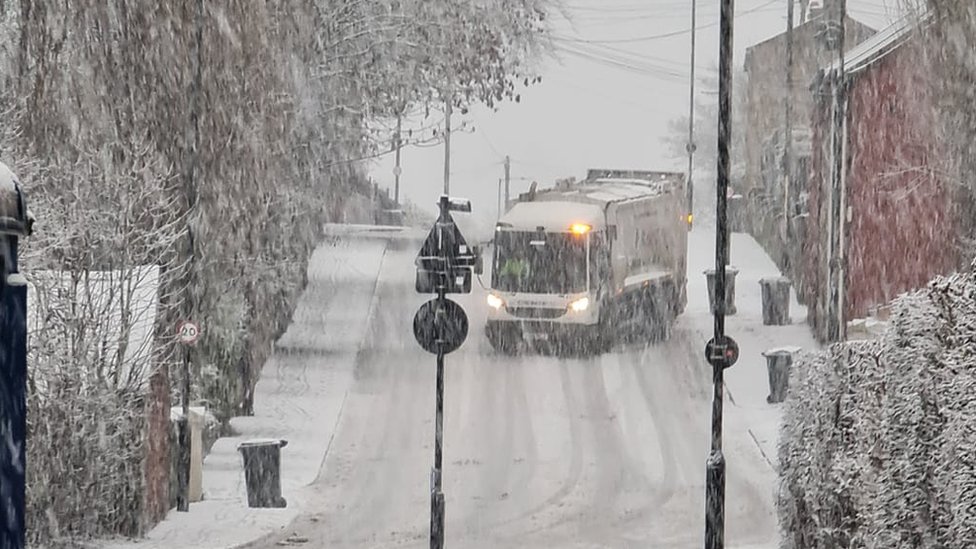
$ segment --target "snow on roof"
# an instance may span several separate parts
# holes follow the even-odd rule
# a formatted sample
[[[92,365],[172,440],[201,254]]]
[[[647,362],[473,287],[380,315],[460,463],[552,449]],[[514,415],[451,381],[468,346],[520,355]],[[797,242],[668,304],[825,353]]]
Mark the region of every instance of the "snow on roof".
[[[603,205],[607,203],[664,195],[671,187],[673,180],[654,181],[634,179],[599,179],[583,182],[570,190],[548,189],[541,190],[535,200],[544,201],[579,200]]]
[[[561,201],[539,201],[537,202],[521,202],[514,205],[511,210],[499,219],[499,224],[508,224],[512,230],[529,231],[535,231],[541,225],[547,232],[568,232],[570,227],[574,223],[585,223],[594,228],[599,228],[605,225],[603,211],[598,205],[583,202]]]
[[[520,230],[535,230],[539,226],[544,226],[548,230],[566,231],[571,224],[576,222],[587,223],[595,228],[605,225],[604,208],[611,203],[657,197],[674,191],[676,183],[682,180],[682,174],[655,172],[655,179],[627,178],[597,178],[583,181],[568,188],[553,188],[539,190],[532,200],[518,203],[511,211],[500,219],[499,223],[508,223]]]
[[[925,23],[929,18],[930,12],[924,11],[920,14],[908,14],[846,52],[844,56],[844,73],[849,76],[859,73],[897,49],[906,42],[919,23]],[[839,60],[835,60],[824,69],[825,75],[829,77],[834,75],[840,67]]]
[[[7,193],[15,193],[16,191],[17,178],[5,163],[0,162],[0,192]]]

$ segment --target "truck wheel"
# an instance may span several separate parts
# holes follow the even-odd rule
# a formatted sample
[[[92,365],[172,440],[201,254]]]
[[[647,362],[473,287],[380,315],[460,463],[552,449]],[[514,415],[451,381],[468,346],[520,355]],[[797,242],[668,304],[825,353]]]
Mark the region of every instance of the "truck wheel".
[[[615,341],[615,334],[612,320],[606,315],[601,314],[599,321],[593,328],[591,335],[588,339],[590,344],[588,347],[591,355],[597,355],[609,352],[612,348]]]

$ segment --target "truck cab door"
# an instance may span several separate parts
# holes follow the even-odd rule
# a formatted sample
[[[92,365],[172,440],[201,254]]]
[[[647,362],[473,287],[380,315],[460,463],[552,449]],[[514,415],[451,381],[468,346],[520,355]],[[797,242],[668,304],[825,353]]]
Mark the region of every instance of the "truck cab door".
[[[599,301],[612,291],[612,245],[609,230],[607,233],[595,232],[591,234],[590,249],[590,271],[591,289]]]

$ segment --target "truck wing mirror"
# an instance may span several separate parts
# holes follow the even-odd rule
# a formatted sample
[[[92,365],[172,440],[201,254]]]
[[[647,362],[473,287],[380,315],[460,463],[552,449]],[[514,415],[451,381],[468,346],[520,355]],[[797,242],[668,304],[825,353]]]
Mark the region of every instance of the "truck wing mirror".
[[[484,271],[483,258],[483,250],[482,246],[472,246],[471,250],[474,256],[474,261],[473,270],[474,274],[478,275],[482,275]]]

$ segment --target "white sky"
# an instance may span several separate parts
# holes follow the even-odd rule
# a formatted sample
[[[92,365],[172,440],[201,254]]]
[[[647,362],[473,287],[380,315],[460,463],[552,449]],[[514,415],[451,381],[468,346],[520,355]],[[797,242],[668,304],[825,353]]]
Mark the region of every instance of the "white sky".
[[[498,180],[503,176],[503,156],[511,155],[512,196],[527,189],[533,179],[546,188],[558,177],[583,176],[588,167],[686,170],[686,162],[668,158],[669,151],[662,141],[669,131],[668,121],[688,113],[691,11],[691,0],[564,0],[565,10],[551,21],[557,40],[555,58],[544,60],[540,71],[544,81],[521,91],[521,103],[505,102],[496,112],[480,107],[451,118],[455,128],[466,122],[475,131],[451,133],[451,195],[472,199],[472,220],[480,230],[490,230],[497,215]],[[401,155],[401,198],[432,210],[443,188],[444,145],[403,148]],[[787,0],[737,0],[734,33],[735,66],[741,66],[745,48],[785,31]],[[719,0],[697,0],[697,92],[713,93],[701,79],[713,76],[718,64]],[[897,17],[898,0],[848,0],[850,16],[878,30]],[[372,162],[370,173],[375,181],[392,192],[394,159],[392,153]],[[443,112],[432,112],[430,119],[411,121],[403,127],[421,128],[443,119]]]

